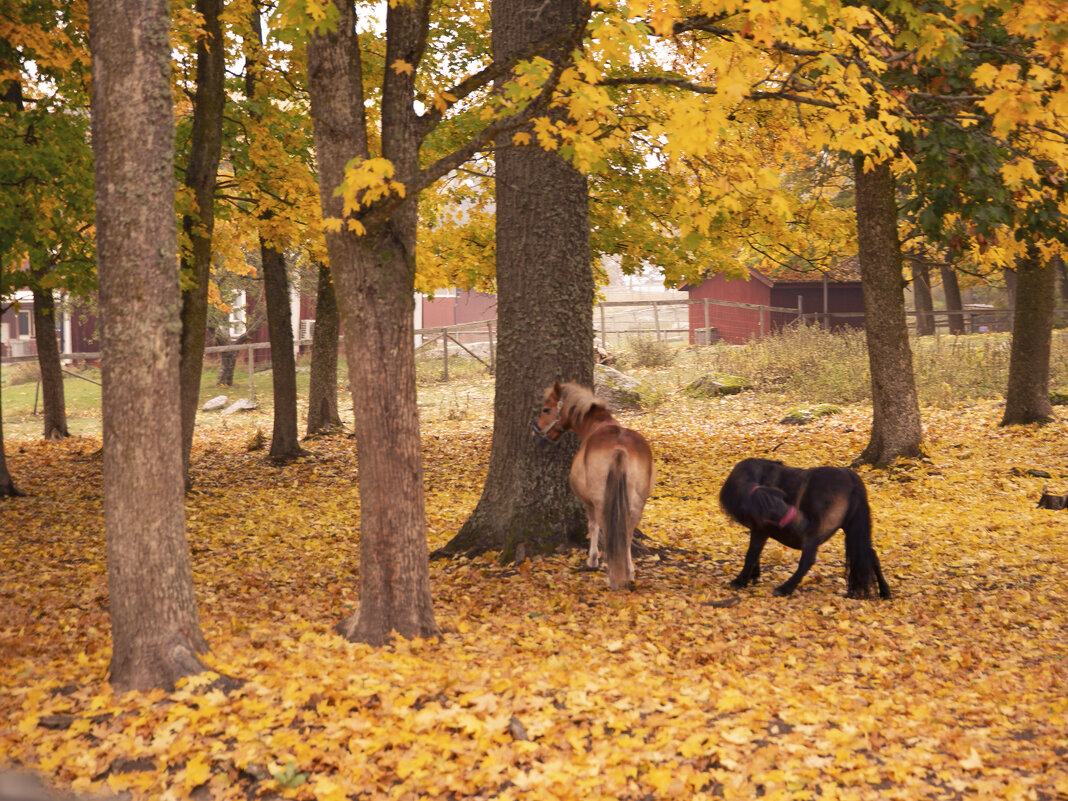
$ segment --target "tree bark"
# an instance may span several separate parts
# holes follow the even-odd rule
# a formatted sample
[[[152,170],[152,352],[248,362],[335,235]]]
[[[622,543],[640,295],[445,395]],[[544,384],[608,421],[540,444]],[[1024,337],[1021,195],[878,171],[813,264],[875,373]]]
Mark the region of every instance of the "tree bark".
[[[284,255],[266,243],[261,236],[260,245],[271,356],[273,399],[273,433],[269,456],[274,462],[295,459],[303,453],[298,438],[296,372],[289,286]]]
[[[916,319],[917,334],[921,336],[933,335],[935,331],[935,324],[933,312],[933,302],[930,279],[930,267],[919,258],[912,263],[913,277],[913,285]]]
[[[1016,305],[1017,297],[1018,276],[1014,269],[1006,266],[1003,270],[1003,277],[1005,282],[1006,292],[1006,300],[1008,309],[1014,310]]]
[[[1053,267],[1056,274],[1059,275],[1060,297],[1062,303],[1068,305],[1068,264],[1062,256],[1056,256],[1053,260]]]
[[[180,304],[174,198],[173,124],[170,73],[169,8],[165,0],[92,0],[89,7],[93,81],[92,138],[95,159],[96,219],[100,309],[102,318],[103,472],[109,594],[113,647],[109,681],[119,690],[171,687],[179,677],[203,670],[198,654],[208,650],[199,622],[185,527],[179,373]]]
[[[965,327],[963,315],[963,304],[956,270],[951,266],[943,264],[940,269],[945,299],[946,308],[948,312],[948,321],[951,334],[958,335],[965,333]]]
[[[346,639],[377,645],[387,642],[395,633],[407,638],[437,635],[429,583],[422,461],[415,388],[414,333],[414,254],[417,220],[417,194],[412,194],[382,223],[360,237],[343,224],[340,231],[325,234],[341,317],[354,407],[359,466],[360,524],[359,606],[356,612],[339,623],[337,629]],[[351,0],[335,0],[340,13],[336,33],[308,37],[308,76],[323,218],[346,219],[341,198],[333,196],[349,160],[368,158],[359,49]],[[382,154],[394,164],[396,181],[406,182],[419,171],[418,120],[413,106],[415,75],[387,69],[382,101]],[[388,7],[386,63],[419,64],[428,26],[428,7],[421,1]]]
[[[1055,275],[1052,265],[1042,263],[1037,248],[1031,245],[1026,256],[1017,260],[1014,319],[1005,410],[1001,425],[1007,425],[1051,422],[1054,418],[1049,392],[1053,315],[1055,304]]]
[[[196,415],[198,408],[207,324],[208,290],[210,278],[214,221],[214,195],[221,152],[223,110],[225,99],[225,58],[221,20],[223,0],[197,0],[196,9],[203,17],[204,36],[199,39],[197,50],[196,89],[193,105],[193,117],[189,159],[185,174],[185,185],[192,191],[196,206],[196,213],[183,216],[183,230],[190,243],[190,250],[182,254],[182,268],[189,281],[188,288],[182,291],[180,369],[183,474],[187,477]]]
[[[555,448],[537,449],[529,431],[546,389],[556,378],[592,385],[594,286],[589,243],[588,188],[586,178],[555,152],[535,146],[513,147],[510,136],[498,139],[496,154],[496,209],[498,330],[499,334],[494,406],[495,416],[490,462],[483,493],[475,509],[456,536],[434,556],[499,551],[504,562],[581,544],[586,534],[586,514],[568,486],[568,474],[578,445],[574,437],[567,437]],[[567,32],[579,17],[578,4],[572,0],[553,0],[535,7],[520,0],[495,0],[492,9],[494,59],[502,61],[538,38]]]
[[[2,419],[2,406],[0,406],[0,497],[17,497],[25,494],[18,490],[8,469],[4,447],[4,443]]]
[[[64,385],[60,353],[55,334],[55,303],[52,291],[33,288],[34,315],[43,405],[43,437],[48,440],[58,441],[69,436],[66,419]]]
[[[315,324],[313,333],[306,437],[342,430],[343,426],[338,409],[337,377],[338,373],[338,351],[340,324],[335,291],[328,266],[324,263],[318,265],[318,280]]]
[[[893,175],[888,162],[879,163],[868,171],[864,171],[864,155],[854,155],[859,260],[865,313],[865,325],[872,384],[873,420],[870,441],[855,463],[886,465],[900,457],[910,458],[923,456],[923,435],[912,364],[904,302],[901,250],[897,230],[897,213]]]

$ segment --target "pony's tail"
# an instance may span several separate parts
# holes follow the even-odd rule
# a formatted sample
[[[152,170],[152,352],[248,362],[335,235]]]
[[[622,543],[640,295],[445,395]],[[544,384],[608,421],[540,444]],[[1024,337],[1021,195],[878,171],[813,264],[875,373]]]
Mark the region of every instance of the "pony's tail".
[[[618,589],[624,586],[628,580],[629,535],[628,526],[628,486],[625,461],[626,453],[623,449],[617,449],[614,454],[607,478],[605,492],[605,545],[608,583],[611,589]]]
[[[871,598],[877,586],[881,597],[890,598],[890,590],[883,576],[879,559],[873,547],[871,513],[866,491],[859,478],[853,492],[853,502],[846,518],[843,522],[845,541],[847,596],[853,598]]]

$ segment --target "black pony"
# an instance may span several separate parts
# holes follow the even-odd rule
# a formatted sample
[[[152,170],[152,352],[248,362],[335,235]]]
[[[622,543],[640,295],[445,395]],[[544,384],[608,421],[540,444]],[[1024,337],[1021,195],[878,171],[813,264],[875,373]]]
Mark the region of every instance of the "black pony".
[[[802,551],[797,571],[773,593],[778,596],[790,595],[814,563],[818,547],[826,541],[840,528],[844,530],[848,597],[871,597],[877,584],[881,598],[890,598],[890,590],[883,576],[878,558],[872,546],[870,509],[865,487],[859,475],[850,469],[837,467],[795,468],[767,459],[749,458],[737,463],[720,490],[720,503],[727,514],[750,530],[750,541],[742,571],[730,584],[737,588],[744,587],[760,575],[760,554],[769,537],[791,548]]]

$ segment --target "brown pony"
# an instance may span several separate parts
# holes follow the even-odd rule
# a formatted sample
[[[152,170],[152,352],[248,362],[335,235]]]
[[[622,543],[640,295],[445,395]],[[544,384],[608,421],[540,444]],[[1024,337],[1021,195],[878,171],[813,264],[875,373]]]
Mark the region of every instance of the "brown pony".
[[[613,418],[606,403],[585,387],[573,382],[562,384],[556,382],[546,392],[539,417],[532,424],[534,435],[541,440],[556,441],[568,430],[576,431],[581,443],[570,472],[570,486],[587,511],[590,544],[587,565],[595,569],[600,566],[599,535],[604,532],[608,583],[612,589],[632,586],[634,573],[631,552],[633,533],[639,522],[654,481],[654,466],[650,446],[641,434],[623,427]]]

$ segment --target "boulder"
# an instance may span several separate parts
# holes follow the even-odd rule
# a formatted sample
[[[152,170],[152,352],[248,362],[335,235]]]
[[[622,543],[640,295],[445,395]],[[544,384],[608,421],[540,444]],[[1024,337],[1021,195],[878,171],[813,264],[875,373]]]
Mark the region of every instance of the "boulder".
[[[208,400],[202,407],[202,411],[212,411],[222,409],[227,406],[228,400],[227,395],[220,395]]]
[[[641,407],[641,398],[640,394],[641,382],[611,367],[597,363],[594,367],[594,393],[609,403],[613,409],[637,409]]]
[[[708,398],[720,396],[737,394],[750,388],[749,383],[742,377],[716,373],[703,376],[693,381],[684,389],[684,393],[694,398]]]
[[[788,411],[784,417],[779,422],[785,424],[804,425],[812,422],[819,417],[827,416],[837,414],[841,412],[840,408],[832,404],[817,404],[796,407]]]
[[[239,399],[222,411],[222,415],[229,415],[237,412],[254,410],[258,408],[258,404],[249,399]]]

